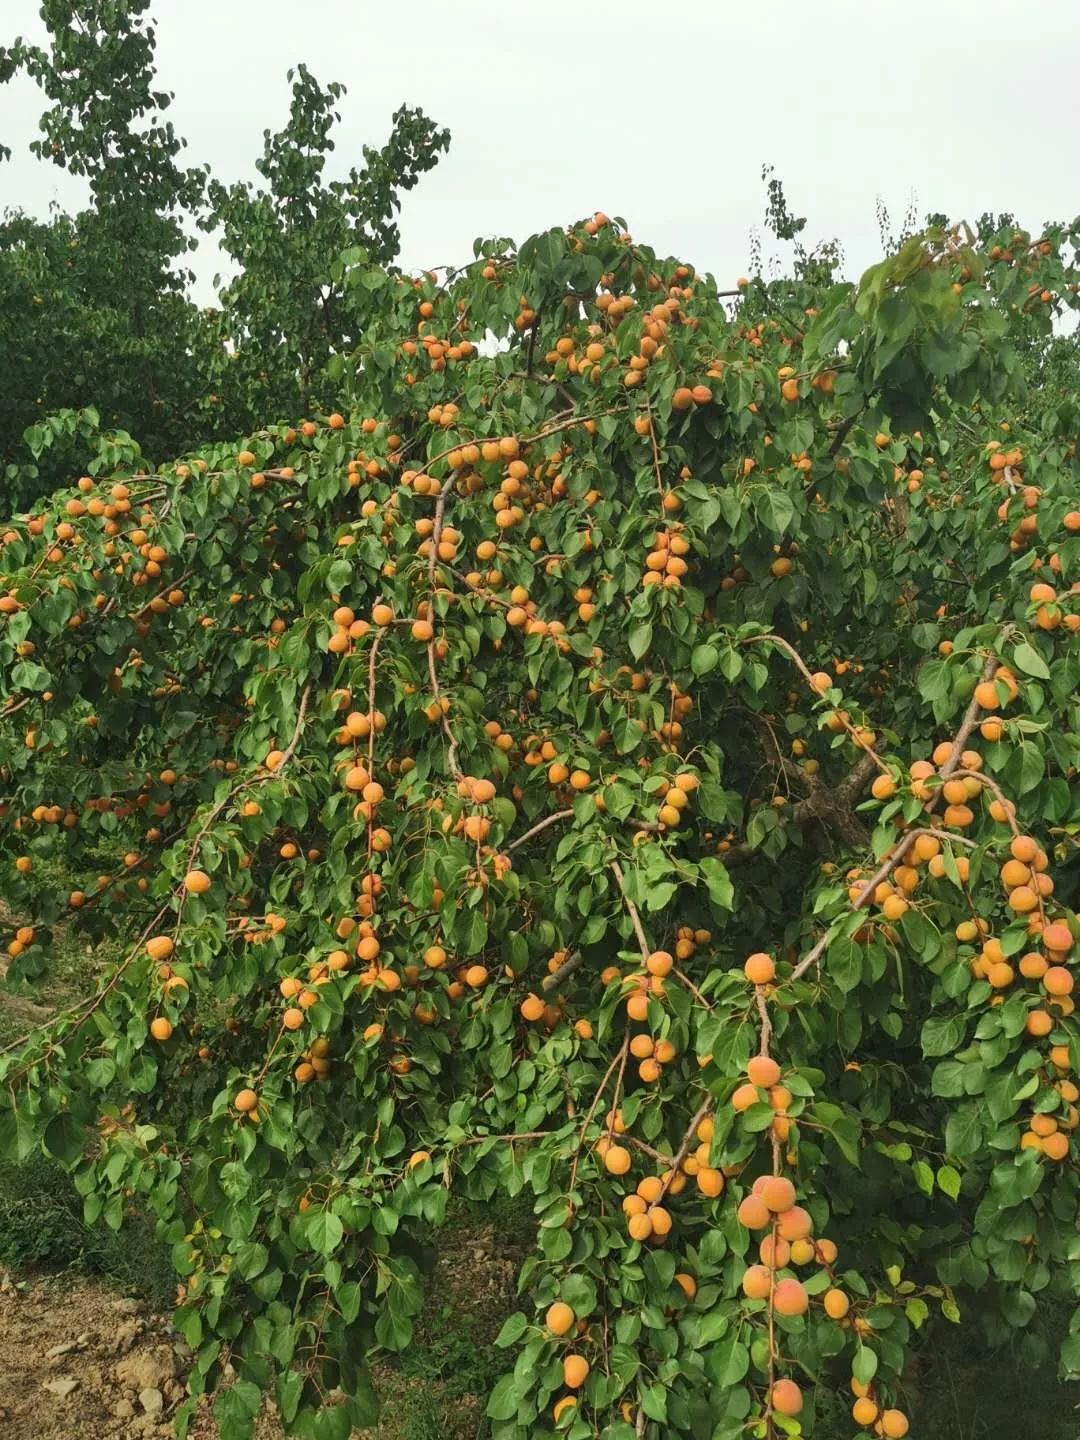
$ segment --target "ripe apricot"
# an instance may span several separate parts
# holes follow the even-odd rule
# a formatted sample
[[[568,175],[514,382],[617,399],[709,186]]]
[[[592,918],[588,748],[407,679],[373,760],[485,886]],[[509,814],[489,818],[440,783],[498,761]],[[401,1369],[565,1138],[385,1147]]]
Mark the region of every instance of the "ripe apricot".
[[[811,1235],[813,1227],[812,1217],[805,1209],[797,1205],[793,1205],[778,1216],[778,1234],[784,1239],[790,1242],[807,1239]],[[762,1198],[768,1198],[763,1194]]]
[[[797,1316],[805,1314],[809,1307],[809,1296],[800,1281],[786,1277],[777,1282],[773,1291],[773,1307],[778,1314],[785,1316]]]
[[[852,1408],[852,1417],[857,1424],[864,1428],[869,1428],[877,1420],[879,1412],[877,1404],[868,1397],[864,1396],[856,1400]]]
[[[834,1320],[840,1320],[846,1316],[850,1308],[850,1300],[844,1292],[836,1288],[831,1288],[824,1293],[823,1304],[826,1314]]]
[[[674,1277],[674,1281],[679,1285],[688,1301],[692,1301],[696,1297],[697,1289],[697,1284],[694,1277],[684,1272],[677,1272]]]
[[[769,955],[763,952],[756,952],[745,960],[743,969],[747,979],[755,984],[769,984],[775,977],[775,963]]]
[[[625,1147],[617,1145],[611,1145],[606,1150],[603,1156],[603,1163],[608,1172],[614,1175],[625,1175],[631,1167],[631,1158],[630,1153]]]
[[[698,1169],[696,1176],[696,1183],[700,1192],[707,1197],[715,1198],[722,1194],[725,1186],[725,1181],[722,1172],[709,1166],[705,1166]]]
[[[762,1179],[757,1193],[771,1212],[781,1214],[791,1210],[795,1204],[796,1196],[795,1188],[790,1180],[782,1176],[767,1176]]]
[[[751,1299],[764,1299],[768,1297],[772,1289],[773,1276],[772,1271],[762,1264],[750,1265],[744,1273],[741,1284],[744,1295]]]
[[[1045,990],[1050,996],[1063,996],[1071,994],[1074,988],[1075,980],[1071,972],[1063,966],[1050,966],[1042,977],[1042,983]]]
[[[545,1322],[549,1331],[556,1337],[561,1337],[568,1333],[576,1319],[575,1313],[570,1306],[562,1302],[556,1301],[548,1309],[545,1316]]]
[[[1070,930],[1063,922],[1057,921],[1047,925],[1042,932],[1042,943],[1048,949],[1065,955],[1072,948],[1073,940]]]
[[[643,1211],[631,1215],[628,1222],[628,1232],[631,1238],[639,1243],[649,1239],[653,1233],[653,1224],[649,1214]]]
[[[760,1055],[752,1058],[747,1065],[747,1076],[752,1085],[762,1088],[768,1088],[778,1083],[781,1075],[781,1070],[777,1062],[767,1055]]]
[[[585,1383],[590,1371],[589,1361],[579,1354],[571,1354],[564,1357],[563,1362],[563,1379],[566,1386],[571,1389],[576,1389]]]
[[[803,1408],[803,1397],[799,1386],[792,1380],[785,1378],[776,1381],[771,1389],[770,1400],[772,1409],[782,1415],[790,1417],[798,1416]]]
[[[751,1193],[742,1200],[738,1208],[737,1217],[743,1227],[749,1229],[762,1229],[772,1223],[772,1214],[763,1199],[758,1195]]]
[[[671,972],[674,962],[672,955],[668,951],[658,950],[652,952],[646,959],[646,968],[651,975],[664,976]]]
[[[626,1003],[627,1016],[631,1019],[638,1022],[644,1022],[648,1016],[648,1007],[649,1003],[648,996],[645,992],[638,992],[629,996]]]
[[[649,1210],[648,1215],[652,1225],[653,1234],[658,1237],[663,1237],[670,1233],[673,1222],[670,1212],[665,1208],[659,1205],[655,1205]]]

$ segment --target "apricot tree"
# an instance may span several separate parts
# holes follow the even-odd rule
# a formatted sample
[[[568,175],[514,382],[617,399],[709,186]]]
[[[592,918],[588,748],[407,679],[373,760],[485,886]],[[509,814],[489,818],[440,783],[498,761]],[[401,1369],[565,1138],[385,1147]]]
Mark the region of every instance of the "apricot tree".
[[[208,1390],[225,1440],[246,1435],[269,1389],[291,1434],[340,1438],[374,1414],[367,1357],[407,1346],[422,1293],[422,1244],[450,1196],[528,1195],[537,1239],[499,1342],[511,1353],[487,1406],[495,1437],[812,1435],[832,1390],[850,1390],[851,1435],[905,1435],[904,1354],[925,1326],[980,1318],[995,1343],[1026,1327],[1042,1296],[1075,1294],[1079,1033],[1073,1013],[1080,515],[1075,415],[1056,384],[1025,387],[1061,313],[1077,303],[1077,230],[924,233],[850,285],[818,272],[726,291],[600,216],[513,247],[484,243],[462,273],[406,279],[348,256],[337,281],[370,297],[370,319],[344,378],[340,412],[275,424],[153,469],[121,438],[38,513],[13,519],[2,537],[2,870],[11,978],[41,974],[59,926],[124,947],[95,992],[4,1052],[0,1140],[16,1156],[40,1145],[72,1167],[88,1216],[118,1228],[132,1202],[152,1210],[180,1279],[176,1323],[195,1351],[186,1416]],[[1062,1344],[1065,1371],[1080,1372],[1080,1318]]]

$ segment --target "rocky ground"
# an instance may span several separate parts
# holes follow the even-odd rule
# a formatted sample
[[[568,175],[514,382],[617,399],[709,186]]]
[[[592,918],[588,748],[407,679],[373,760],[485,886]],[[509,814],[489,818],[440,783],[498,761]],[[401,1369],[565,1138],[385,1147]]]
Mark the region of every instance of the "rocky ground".
[[[183,1381],[191,1351],[171,1330],[169,1317],[138,1298],[120,1294],[106,1281],[57,1273],[20,1279],[0,1273],[0,1435],[5,1440],[145,1440],[172,1435],[171,1416],[185,1396]],[[375,1378],[384,1397],[384,1416],[365,1440],[472,1440],[481,1430],[484,1397],[501,1362],[490,1344],[511,1304],[518,1254],[499,1253],[493,1226],[472,1230],[439,1261],[415,1342],[399,1365],[384,1365]],[[205,1412],[192,1423],[189,1440],[216,1440],[216,1425]],[[257,1440],[277,1440],[282,1435],[269,1408],[257,1430]]]
[[[170,1435],[167,1415],[183,1397],[181,1378],[186,1366],[185,1346],[172,1334],[167,1318],[153,1314],[137,1299],[115,1295],[101,1284],[56,1277],[20,1282],[0,1276],[0,1431],[7,1440],[119,1440],[123,1437]]]

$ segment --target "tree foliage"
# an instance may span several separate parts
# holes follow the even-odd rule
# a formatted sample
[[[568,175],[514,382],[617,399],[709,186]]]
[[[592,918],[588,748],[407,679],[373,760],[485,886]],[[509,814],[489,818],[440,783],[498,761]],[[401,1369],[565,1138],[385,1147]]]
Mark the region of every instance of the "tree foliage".
[[[812,1435],[825,1391],[851,1388],[852,1434],[906,1434],[905,1354],[923,1327],[980,1316],[992,1343],[1021,1334],[1046,1297],[1075,1297],[1079,1035],[1075,1018],[1080,483],[1074,403],[1028,379],[1059,315],[1076,306],[1078,229],[924,232],[849,285],[804,272],[783,283],[744,282],[732,304],[688,264],[657,256],[603,216],[511,246],[478,243],[475,262],[440,284],[351,258],[336,283],[364,299],[366,323],[341,378],[341,412],[266,419],[238,442],[195,445],[155,468],[116,438],[42,508],[4,531],[0,632],[3,894],[13,975],[41,974],[57,925],[124,940],[124,956],[96,992],[1,1056],[0,1141],[15,1156],[41,1146],[72,1167],[89,1216],[118,1228],[133,1195],[153,1210],[182,1285],[176,1323],[194,1349],[191,1395],[211,1391],[224,1440],[247,1435],[266,1388],[294,1434],[341,1437],[373,1416],[368,1357],[407,1346],[421,1298],[423,1241],[453,1193],[529,1195],[538,1227],[488,1412],[495,1437]],[[1066,1373],[1080,1372],[1080,1311],[1060,1356]]]
[[[97,432],[135,437],[145,454],[161,460],[187,445],[193,429],[203,438],[221,438],[257,425],[266,413],[291,413],[325,396],[330,359],[338,370],[362,326],[362,310],[340,293],[340,256],[353,248],[386,265],[397,255],[399,195],[435,164],[449,137],[417,109],[399,108],[384,147],[364,147],[364,164],[341,181],[321,183],[342,85],[321,86],[303,65],[295,74],[286,129],[268,138],[259,168],[268,189],[222,185],[203,167],[182,164],[183,141],[167,116],[173,97],[155,84],[156,31],[146,18],[150,0],[47,0],[40,11],[50,42],[44,47],[18,40],[0,52],[0,82],[22,73],[36,83],[48,102],[33,153],[86,181],[90,199],[80,213],[39,219],[11,210],[0,219],[0,340],[8,364],[0,408],[0,459],[10,508],[48,492],[95,451]],[[224,253],[240,272],[222,291],[220,306],[202,310],[192,301],[190,259],[201,230],[221,235]]]

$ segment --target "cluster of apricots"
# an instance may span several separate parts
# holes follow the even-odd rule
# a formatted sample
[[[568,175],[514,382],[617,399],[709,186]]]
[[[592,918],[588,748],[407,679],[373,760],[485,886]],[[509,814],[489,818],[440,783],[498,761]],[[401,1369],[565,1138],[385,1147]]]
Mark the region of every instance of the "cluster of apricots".
[[[646,554],[642,579],[643,586],[662,585],[666,588],[679,588],[689,569],[688,555],[691,549],[690,542],[679,529],[669,527],[654,533],[651,550]]]
[[[679,1160],[677,1165],[660,1175],[647,1175],[638,1182],[633,1192],[626,1194],[622,1202],[629,1238],[638,1243],[662,1244],[673,1228],[673,1216],[664,1202],[683,1193],[692,1179],[697,1192],[706,1199],[718,1199],[724,1192],[729,1175],[736,1172],[723,1170],[712,1162],[712,1144],[715,1124],[709,1116],[698,1122],[695,1133],[698,1145]],[[608,1114],[608,1133],[597,1143],[596,1150],[608,1172],[616,1176],[627,1174],[631,1165],[630,1151],[613,1138],[617,1135],[626,1135],[627,1126],[621,1111],[617,1109]]]
[[[659,802],[656,818],[658,825],[665,830],[677,828],[684,822],[683,812],[692,805],[692,797],[699,787],[700,781],[698,775],[692,771],[682,771],[675,774],[670,780],[664,776],[658,777],[656,796]]]
[[[1080,1088],[1067,1076],[1072,1069],[1069,1045],[1057,1044],[1050,1047],[1042,1078],[1060,1098],[1061,1113],[1038,1112],[1030,1118],[1027,1130],[1021,1134],[1020,1148],[1035,1150],[1053,1161],[1062,1161],[1068,1156],[1070,1149],[1070,1137],[1080,1124],[1080,1110],[1076,1107],[1080,1101]]]
[[[99,520],[105,536],[103,553],[115,575],[126,579],[134,588],[147,587],[163,579],[172,558],[168,549],[151,538],[160,521],[151,508],[145,508],[133,516],[130,486],[118,481],[111,486],[105,496],[93,493],[96,481],[85,475],[76,482],[79,494],[64,503],[65,518],[54,525],[51,543],[43,558],[52,566],[78,565],[88,536],[72,522]],[[165,584],[131,616],[137,637],[148,636],[154,617],[164,615],[184,604],[187,597],[182,588]],[[11,528],[3,533],[0,544],[7,545],[45,533],[45,516],[32,514],[25,522],[26,536]],[[16,614],[22,607],[15,591],[0,595],[0,615]],[[66,621],[67,628],[77,630],[89,619],[86,611],[76,610]],[[22,659],[35,654],[35,643],[24,639],[15,648]],[[92,609],[103,612],[109,600],[103,587],[95,594]],[[92,579],[103,580],[103,570],[91,569]],[[61,576],[60,585],[70,589],[70,581]],[[141,664],[141,659],[136,653],[128,663]]]
[[[768,1314],[788,1319],[807,1315],[812,1302],[809,1290],[790,1270],[813,1263],[825,1265],[831,1280],[838,1253],[835,1244],[827,1238],[813,1239],[813,1218],[797,1201],[797,1192],[791,1180],[779,1173],[759,1176],[739,1203],[737,1214],[740,1225],[753,1232],[764,1232],[758,1244],[758,1262],[746,1266],[740,1286],[748,1301],[766,1304]],[[824,1315],[845,1327],[851,1327],[861,1334],[870,1333],[868,1321],[851,1314],[851,1300],[844,1290],[831,1283],[820,1296]],[[907,1433],[908,1421],[900,1410],[879,1410],[874,1406],[863,1406],[855,1418],[865,1425],[875,1425],[878,1436],[899,1437]],[[782,1378],[773,1382],[769,1397],[770,1408],[781,1416],[796,1417],[804,1407],[801,1389],[793,1380]],[[766,1054],[756,1058],[770,1060]]]
[[[1076,633],[1080,628],[1080,609],[1066,610],[1062,605],[1074,600],[1080,593],[1080,585],[1074,585],[1062,596],[1054,586],[1044,582],[1036,582],[1029,590],[1029,600],[1034,609],[1031,618],[1032,628],[1051,632],[1062,626],[1071,633]],[[1080,513],[1076,518],[1080,522]]]
[[[1005,488],[1008,492],[997,508],[997,516],[1000,521],[1013,524],[1009,544],[1013,554],[1027,550],[1039,537],[1039,506],[1042,493],[1040,487],[1023,482],[1023,452],[1018,446],[1006,450],[998,440],[987,443],[987,461],[994,483]],[[1080,510],[1065,514],[1062,524],[1067,535],[1080,533]],[[1037,555],[1033,559],[1033,568],[1038,569],[1044,564],[1057,575],[1061,570],[1060,556],[1052,551],[1044,563]],[[1036,614],[1036,624],[1043,629],[1055,628],[1062,622],[1054,617],[1054,611],[1041,611]],[[1053,602],[1055,597],[1034,597],[1044,604]],[[1068,628],[1075,630],[1080,621],[1073,621]]]
[[[585,1321],[578,1318],[571,1306],[561,1301],[556,1301],[549,1306],[545,1314],[545,1329],[551,1337],[561,1340],[569,1336],[580,1338],[586,1335],[588,1327]],[[562,1357],[563,1383],[568,1390],[575,1391],[585,1384],[591,1369],[589,1361],[577,1351],[571,1350]],[[576,1395],[572,1394],[559,1398],[553,1409],[553,1419],[557,1422],[568,1411],[573,1410],[577,1403]]]
[[[417,341],[409,339],[401,343],[400,349],[404,362],[410,366],[403,377],[406,384],[411,386],[417,383],[420,378],[415,369],[416,362],[422,355],[432,373],[440,373],[461,360],[467,359],[475,353],[475,344],[468,338],[439,337],[432,332],[431,323],[435,313],[435,303],[430,300],[423,300],[418,304],[416,329]]]

